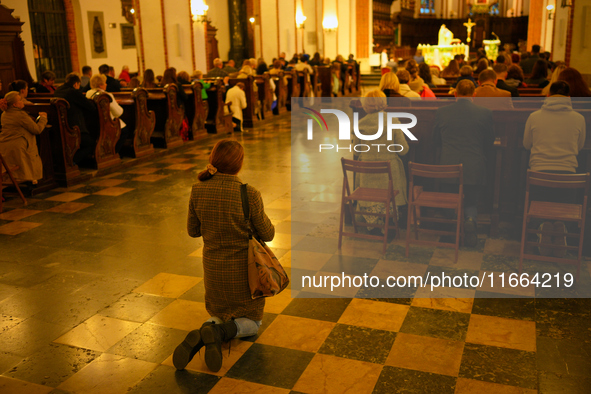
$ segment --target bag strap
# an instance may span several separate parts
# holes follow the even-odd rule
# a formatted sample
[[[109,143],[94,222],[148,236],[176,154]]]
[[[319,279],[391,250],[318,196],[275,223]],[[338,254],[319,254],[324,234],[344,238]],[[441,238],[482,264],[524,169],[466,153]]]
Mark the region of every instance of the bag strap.
[[[241,197],[244,216],[244,218],[247,224],[247,227],[249,239],[252,239],[253,235],[253,233],[250,221],[249,204],[248,196],[247,191],[247,184],[242,184],[241,187]]]

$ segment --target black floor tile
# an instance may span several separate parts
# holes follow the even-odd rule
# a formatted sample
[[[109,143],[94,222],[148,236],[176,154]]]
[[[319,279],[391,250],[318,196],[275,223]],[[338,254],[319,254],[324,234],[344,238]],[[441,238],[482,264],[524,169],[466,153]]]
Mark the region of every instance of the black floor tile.
[[[539,372],[539,393],[542,394],[569,393],[567,394],[587,394],[590,392],[591,382],[591,378],[588,376],[584,377],[553,373],[543,372]]]
[[[464,349],[459,375],[460,377],[507,385],[520,387],[528,389],[538,389],[536,366],[535,353],[511,349],[466,343]]]
[[[23,206],[23,208],[33,210],[45,210],[64,204],[63,202],[56,201],[40,200],[42,201],[33,202],[27,205],[28,206]]]
[[[499,294],[477,291],[473,304],[472,313],[482,315],[494,316],[515,319],[533,321],[535,318],[535,300],[532,298],[522,298],[513,296],[510,298],[497,298]]]
[[[354,297],[359,298],[368,298],[377,301],[410,305],[417,289],[413,287],[377,287],[375,288],[371,287],[369,288],[361,288]]]
[[[205,293],[204,281],[200,281],[199,283],[194,286],[189,290],[180,296],[179,299],[181,299],[198,302],[205,302],[204,292]]]
[[[337,324],[333,329],[321,347],[318,352],[322,354],[326,354],[351,359],[379,364],[385,363],[397,334],[393,332],[341,324]]]
[[[583,314],[575,314],[543,310],[536,310],[536,331],[537,335],[556,339],[578,340],[587,343],[591,343],[590,326],[591,319],[589,315]]]
[[[34,354],[27,358],[7,372],[4,375],[9,377],[52,387],[56,387],[71,376],[98,357],[102,353],[91,350],[72,347],[66,345],[51,343]]]
[[[430,285],[434,282],[433,277],[440,278],[435,280],[435,284],[439,283],[441,286],[448,287],[470,289],[474,289],[470,284],[470,278],[474,276],[480,278],[479,271],[466,269],[458,269],[440,266],[431,266],[430,264],[423,278],[425,282]]]
[[[294,298],[284,310],[282,314],[313,319],[333,322],[337,322],[351,301],[351,299],[339,298]]]
[[[227,377],[288,389],[293,387],[312,359],[315,354],[307,352],[254,343],[232,367],[226,374]]]
[[[429,264],[430,261],[434,252],[434,248],[429,248],[419,247],[411,245],[409,252],[409,257],[406,257],[406,251],[405,246],[397,245],[391,245],[387,247],[386,256],[386,260],[392,260],[400,262],[407,262],[421,264]]]
[[[538,370],[563,375],[571,375],[583,377],[591,377],[591,344],[573,340],[561,340],[543,337],[537,337],[536,348],[536,357]]]
[[[220,379],[220,377],[208,374],[184,370],[178,371],[172,367],[160,365],[153,371],[135,386],[128,391],[128,393],[155,394],[160,394],[164,393],[169,394],[206,393],[210,391]]]
[[[470,318],[470,314],[440,310],[416,307],[411,306],[401,327],[400,332],[431,337],[461,341],[465,340],[466,335]]]
[[[393,367],[389,366],[385,366],[374,388],[373,394],[408,393],[419,394],[426,393],[449,394],[453,394],[455,390],[456,381],[455,377],[441,375]]]

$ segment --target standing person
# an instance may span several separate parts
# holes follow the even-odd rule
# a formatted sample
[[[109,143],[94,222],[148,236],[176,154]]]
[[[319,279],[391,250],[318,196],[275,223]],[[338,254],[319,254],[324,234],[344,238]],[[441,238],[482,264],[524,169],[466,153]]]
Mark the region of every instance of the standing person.
[[[173,356],[173,364],[179,370],[183,369],[200,349],[205,346],[205,363],[212,372],[220,371],[222,364],[221,344],[232,339],[256,335],[262,322],[265,298],[252,299],[248,282],[248,248],[249,238],[242,207],[241,190],[242,181],[237,176],[243,166],[244,150],[238,141],[226,140],[218,141],[212,150],[206,170],[199,174],[199,182],[193,186],[189,203],[188,224],[188,235],[194,238],[203,237],[203,263],[206,311],[212,316],[199,329],[191,331],[184,340],[175,350]],[[247,188],[251,222],[254,232],[265,242],[271,241],[274,237],[274,227],[265,212],[260,192],[250,185]]]
[[[86,98],[80,90],[80,78],[76,73],[71,73],[66,76],[65,83],[56,90],[55,96],[63,98],[71,105],[68,111],[68,122],[71,127],[76,126],[80,128],[81,135],[80,148],[76,152],[73,159],[75,164],[79,163],[83,160],[92,156],[94,152],[99,131],[98,128],[89,130],[86,125],[86,119],[92,120],[97,118],[97,109],[94,103]]]
[[[435,146],[441,147],[440,165],[452,165],[463,164],[464,217],[465,221],[464,228],[465,236],[464,241],[467,246],[477,246],[477,208],[481,190],[486,184],[486,153],[493,147],[494,141],[492,110],[476,105],[471,101],[475,88],[473,83],[467,80],[459,81],[455,93],[457,103],[439,108],[436,113],[433,137]],[[450,192],[457,192],[458,186],[446,183],[442,186]]]
[[[531,74],[533,70],[535,63],[540,59],[539,55],[540,51],[540,45],[536,44],[532,46],[531,56],[529,56],[525,58],[519,62],[519,65],[523,71],[524,74]]]
[[[47,123],[47,114],[44,112],[40,112],[38,122],[33,121],[29,115],[23,110],[25,103],[18,92],[13,91],[8,93],[5,97],[7,108],[2,114],[1,118],[2,130],[0,134],[0,153],[10,166],[19,166],[13,173],[15,179],[20,182],[30,181],[32,184],[36,184],[39,179],[43,178],[43,165],[39,153],[36,141],[36,136],[42,133]]]
[[[231,88],[227,91],[225,103],[231,103],[230,109],[232,112],[232,120],[235,125],[233,130],[239,132],[243,131],[242,123],[243,119],[243,111],[247,106],[246,96],[244,92],[245,86],[243,82],[238,82],[235,86]]]

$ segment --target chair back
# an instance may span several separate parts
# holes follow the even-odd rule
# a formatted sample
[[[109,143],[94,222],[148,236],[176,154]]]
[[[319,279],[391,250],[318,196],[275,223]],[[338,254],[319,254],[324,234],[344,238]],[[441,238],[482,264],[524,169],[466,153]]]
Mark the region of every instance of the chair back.
[[[554,188],[585,189],[585,195],[587,195],[589,190],[589,181],[591,177],[590,173],[580,174],[556,174],[527,170],[527,190],[529,190],[529,186],[532,185]]]
[[[343,171],[345,176],[347,171],[358,173],[381,174],[388,174],[390,180],[392,179],[390,161],[364,161],[352,160],[341,158]]]
[[[412,180],[414,176],[439,179],[446,178],[457,178],[460,184],[463,184],[463,164],[451,165],[435,165],[421,164],[410,162],[408,164],[410,178]]]

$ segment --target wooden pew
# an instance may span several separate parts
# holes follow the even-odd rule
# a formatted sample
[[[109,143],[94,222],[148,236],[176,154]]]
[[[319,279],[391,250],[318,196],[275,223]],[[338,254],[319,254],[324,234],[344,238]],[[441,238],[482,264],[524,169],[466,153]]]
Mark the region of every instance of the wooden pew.
[[[71,127],[68,123],[67,112],[70,106],[68,102],[61,98],[47,98],[39,100],[32,105],[25,106],[25,110],[32,115],[37,116],[39,112],[46,112],[48,116],[48,124],[52,127],[46,130],[39,136],[39,146],[40,154],[44,167],[44,177],[33,193],[45,191],[55,187],[55,183],[65,187],[71,186],[84,180],[90,176],[82,176],[78,167],[73,161],[74,155],[80,146],[80,130],[78,126]],[[32,97],[30,101],[37,100]]]
[[[331,70],[331,66],[314,66],[315,74],[318,78],[319,90],[320,92],[319,97],[332,97],[332,83],[333,85]]]
[[[321,97],[322,91],[321,80],[316,69],[317,66],[314,67],[314,72],[311,76],[311,83],[313,95],[315,97]]]
[[[277,97],[278,102],[277,105],[277,112],[280,114],[287,111],[286,101],[287,103],[287,89],[286,80],[284,77],[284,73],[281,69],[277,74],[270,74],[270,77],[274,79],[275,85],[275,94]]]
[[[155,112],[148,109],[148,93],[146,89],[142,88],[136,88],[130,92],[125,91],[114,93],[113,94],[119,104],[124,108],[124,112],[121,118],[126,124],[128,128],[133,131],[133,140],[132,155],[137,158],[145,156],[154,152],[154,148],[150,141],[153,132],[156,124]]]
[[[237,84],[237,83],[242,82],[245,86],[244,92],[246,97],[247,105],[243,110],[243,127],[252,128],[259,120],[257,116],[258,92],[254,92],[254,77],[250,75],[246,78],[231,78],[227,81],[231,88]]]
[[[204,82],[208,82],[213,85],[207,90],[208,96],[208,105],[209,109],[205,126],[208,133],[216,133],[220,134],[231,133],[233,132],[231,111],[230,113],[229,108],[225,103],[225,95],[226,89],[222,79],[220,78],[216,78],[212,79],[205,79]],[[225,111],[224,108],[228,108]]]
[[[271,88],[270,82],[271,78],[268,71],[261,75],[255,76],[255,81],[258,87],[258,98],[260,105],[262,115],[264,119],[272,116],[273,112],[272,113],[273,96],[274,92]]]
[[[111,97],[105,93],[99,93],[94,96],[93,100],[98,109],[99,129],[100,130],[95,149],[95,157],[97,169],[101,169],[113,166],[119,164],[121,160],[118,153],[116,152],[115,147],[121,135],[120,119],[111,119],[110,110]]]
[[[182,145],[183,141],[180,135],[180,130],[184,114],[184,108],[178,105],[177,98],[178,87],[174,84],[169,84],[162,88],[154,88],[146,89],[148,93],[148,108],[154,112],[156,120],[155,130],[152,134],[151,141],[154,145],[159,145],[166,148],[176,147]]]
[[[299,85],[297,82],[297,75],[296,71],[292,69],[291,71],[284,71],[284,75],[286,82],[287,86],[287,90],[286,105],[288,111],[291,111],[291,102],[292,97],[299,97]]]
[[[208,113],[208,105],[207,101],[204,101],[202,97],[202,85],[200,81],[195,81],[191,83],[193,111],[193,116],[191,124],[192,135],[193,139],[198,139],[202,138],[207,135],[207,131],[205,125]]]
[[[308,70],[304,69],[303,71],[296,71],[296,74],[299,87],[299,92],[298,97],[311,97],[312,93],[312,88],[310,76]]]

